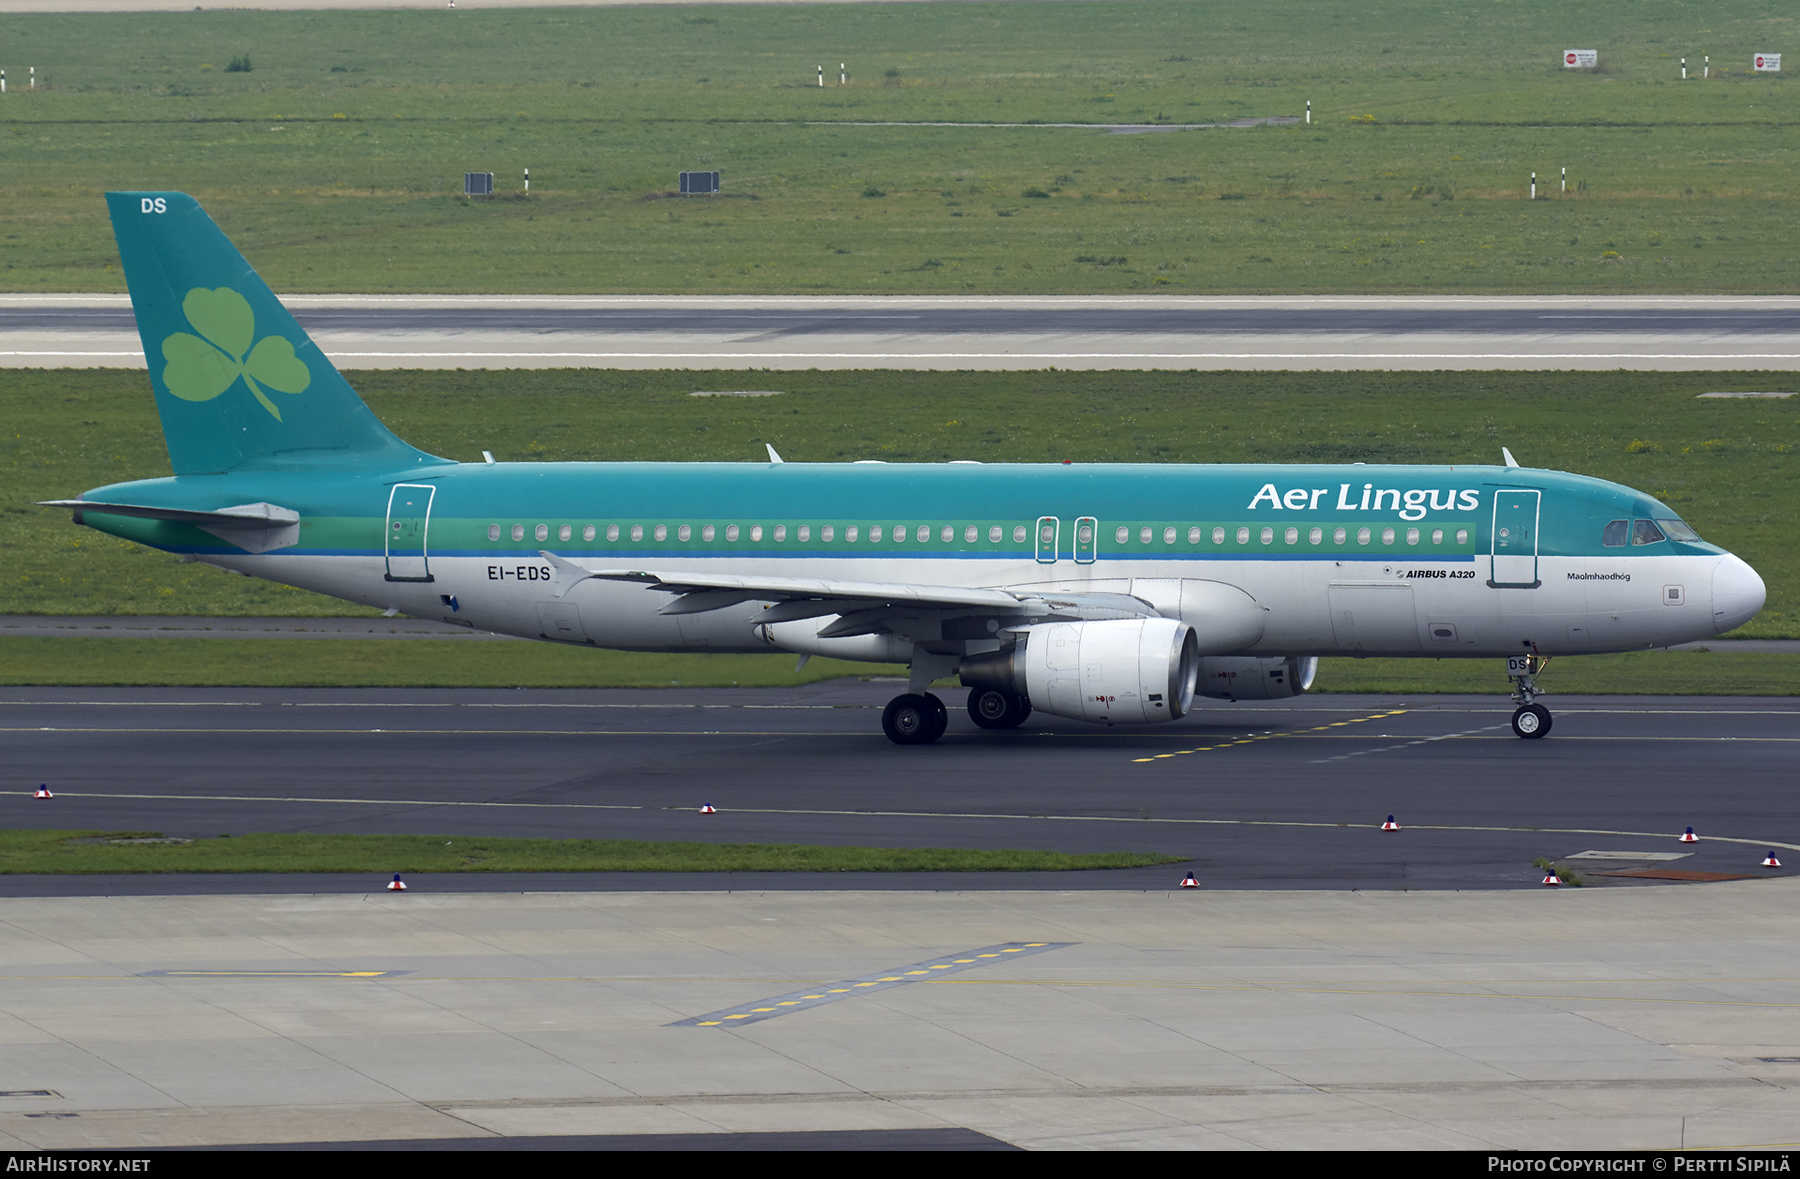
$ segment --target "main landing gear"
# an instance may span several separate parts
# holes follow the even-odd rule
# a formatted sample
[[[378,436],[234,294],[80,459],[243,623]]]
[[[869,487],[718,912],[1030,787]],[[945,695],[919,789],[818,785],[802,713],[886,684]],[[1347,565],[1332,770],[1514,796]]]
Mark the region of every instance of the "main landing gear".
[[[978,688],[971,691],[968,698],[967,709],[971,719],[978,727],[993,730],[1013,728],[1023,723],[1031,711],[1031,704],[1022,697],[1002,690]]]
[[[1542,694],[1535,686],[1534,677],[1548,662],[1548,658],[1537,655],[1534,648],[1533,655],[1508,658],[1508,674],[1514,683],[1513,700],[1518,706],[1511,719],[1511,726],[1516,736],[1528,739],[1542,738],[1551,731],[1553,720],[1550,710],[1534,702],[1536,697]]]
[[[901,745],[929,744],[940,738],[946,730],[948,721],[947,708],[936,695],[929,693],[907,693],[894,698],[885,708],[882,727],[890,740]],[[1030,715],[1031,707],[1027,700],[1012,693],[991,689],[974,689],[968,697],[968,712],[975,725],[985,729],[1004,729],[1017,727]]]
[[[883,730],[893,743],[905,745],[929,744],[941,737],[947,728],[948,714],[943,702],[935,695],[928,693],[907,693],[896,697],[887,705],[883,717]]]

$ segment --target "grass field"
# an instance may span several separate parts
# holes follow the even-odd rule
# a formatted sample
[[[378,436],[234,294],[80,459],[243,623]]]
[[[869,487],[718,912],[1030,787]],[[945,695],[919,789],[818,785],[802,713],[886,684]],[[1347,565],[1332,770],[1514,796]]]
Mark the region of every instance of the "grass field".
[[[256,833],[213,838],[169,839],[158,832],[110,832],[79,830],[0,830],[0,872],[57,874],[207,872],[304,873],[639,872],[822,872],[1067,871],[1137,867],[1181,862],[1181,857],[1134,853],[1073,854],[1033,850],[932,848],[923,849],[611,840],[563,840],[443,835],[428,836]]]
[[[406,439],[436,454],[476,461],[483,447],[508,460],[760,460],[767,440],[792,461],[977,459],[995,461],[1495,463],[1504,444],[1524,463],[1612,479],[1659,495],[1708,538],[1745,557],[1766,579],[1770,602],[1743,637],[1800,637],[1800,555],[1792,541],[1800,488],[1800,399],[1696,399],[1702,391],[1767,388],[1781,377],[1750,373],[1152,373],[692,372],[542,370],[500,373],[379,371],[350,374],[377,414]],[[340,615],[359,611],[334,600],[220,572],[71,525],[66,513],[32,506],[32,501],[69,497],[106,483],[168,474],[167,458],[143,374],[120,370],[12,371],[0,384],[0,613],[101,614]],[[781,397],[689,398],[694,389],[782,388]]]
[[[100,193],[111,187],[195,192],[279,291],[1109,291],[1792,291],[1800,249],[1800,157],[1788,145],[1797,121],[1786,75],[1752,72],[1751,53],[1796,42],[1800,12],[1769,0],[1444,5],[1433,0],[1324,5],[1297,0],[1231,4],[1132,3],[675,6],[548,10],[0,16],[12,84],[0,105],[0,290],[122,290]],[[1110,123],[1181,124],[1300,113],[1313,102],[1312,125],[1115,135],[1089,128]],[[458,196],[464,171],[493,171],[504,196],[514,198],[529,167],[532,198],[467,203]],[[721,198],[661,199],[691,169],[722,171]],[[1572,45],[1600,50],[1598,71],[1565,70],[1559,56]],[[1712,77],[1680,81],[1682,55],[1695,73],[1710,53]],[[1534,169],[1547,200],[1523,201]]]

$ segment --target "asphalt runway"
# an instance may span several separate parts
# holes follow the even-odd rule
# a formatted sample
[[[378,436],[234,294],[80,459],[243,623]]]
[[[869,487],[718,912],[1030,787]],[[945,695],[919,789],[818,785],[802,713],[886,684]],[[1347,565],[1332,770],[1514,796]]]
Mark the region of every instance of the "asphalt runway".
[[[312,296],[285,300],[333,361],[346,368],[515,368],[528,367],[848,369],[878,367],[933,369],[1643,369],[1800,369],[1800,300],[1788,298],[1460,298],[780,297]],[[120,295],[0,295],[0,367],[144,367],[129,303]]]
[[[1514,738],[1504,697],[1309,696],[1286,702],[1209,703],[1173,726],[1107,729],[1036,715],[1014,732],[980,732],[963,715],[961,691],[945,691],[952,728],[936,746],[896,748],[880,734],[880,709],[901,683],[835,681],[788,690],[267,690],[16,688],[0,691],[9,780],[0,799],[0,827],[154,830],[181,837],[268,831],[446,834],[1161,852],[1191,861],[1172,867],[1084,873],[857,875],[857,888],[1168,889],[1190,868],[1207,889],[1499,889],[1540,887],[1539,856],[1577,866],[1597,884],[1642,887],[1659,879],[1613,871],[1780,876],[1758,865],[1770,849],[1800,866],[1800,831],[1788,793],[1800,744],[1800,703],[1789,699],[1548,697],[1556,727],[1543,741]],[[844,877],[797,874],[458,876],[418,886],[466,890],[842,888]],[[370,891],[379,879],[247,876],[174,882],[163,878],[10,878],[14,894],[110,891]],[[1700,842],[1676,839],[1691,823]],[[32,797],[46,781],[55,798]],[[1379,830],[1390,813],[1401,830]]]

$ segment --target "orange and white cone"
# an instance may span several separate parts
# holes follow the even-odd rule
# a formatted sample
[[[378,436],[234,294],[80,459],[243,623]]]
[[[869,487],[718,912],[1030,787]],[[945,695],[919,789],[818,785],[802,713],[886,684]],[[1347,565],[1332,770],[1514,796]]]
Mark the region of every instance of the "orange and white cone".
[[[406,891],[407,885],[403,882],[399,873],[395,873],[391,882],[386,886],[388,891]]]
[[[1387,831],[1396,831],[1400,829],[1395,819],[1394,815],[1390,814],[1382,825],[1380,830]]]
[[[1763,862],[1762,860],[1761,866],[1768,868],[1779,868],[1781,865],[1775,852],[1772,848]]]
[[[1180,883],[1179,887],[1183,889],[1199,889],[1199,883],[1194,874],[1190,871]]]
[[[1689,824],[1679,839],[1680,842],[1687,843],[1694,843],[1699,841],[1693,827]]]
[[[53,796],[46,783],[40,785],[34,796],[39,799],[51,799]]]

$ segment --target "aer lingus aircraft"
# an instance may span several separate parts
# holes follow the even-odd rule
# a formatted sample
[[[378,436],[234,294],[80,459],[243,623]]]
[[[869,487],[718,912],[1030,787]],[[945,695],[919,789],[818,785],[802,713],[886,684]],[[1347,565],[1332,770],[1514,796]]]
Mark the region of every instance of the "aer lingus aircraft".
[[[419,617],[556,642],[648,651],[786,652],[910,664],[910,688],[886,707],[883,729],[896,744],[929,744],[945,732],[947,712],[930,683],[956,673],[969,688],[968,714],[983,729],[1015,727],[1033,710],[1102,723],[1170,722],[1188,714],[1196,696],[1261,700],[1305,693],[1320,655],[1507,658],[1519,737],[1543,737],[1552,725],[1533,678],[1544,656],[1662,647],[1737,628],[1764,605],[1764,583],[1746,562],[1701,538],[1654,497],[1602,480],[1514,465],[1426,466],[836,464],[768,463],[461,463],[417,451],[380,423],[196,202],[182,193],[109,193],[108,202],[175,475],[97,488],[62,505],[83,525],[212,565]]]

